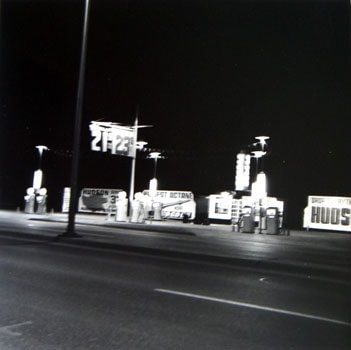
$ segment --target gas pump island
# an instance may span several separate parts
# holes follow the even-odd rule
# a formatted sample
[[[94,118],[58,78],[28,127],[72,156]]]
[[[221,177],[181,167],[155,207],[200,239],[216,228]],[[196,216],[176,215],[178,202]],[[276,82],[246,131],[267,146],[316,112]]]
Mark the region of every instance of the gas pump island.
[[[209,219],[231,221],[234,231],[248,233],[254,233],[279,234],[283,224],[284,202],[274,197],[267,196],[267,180],[266,175],[263,170],[263,158],[267,153],[267,145],[266,141],[270,138],[266,136],[260,136],[255,138],[259,141],[252,145],[259,146],[259,150],[250,153],[240,152],[237,156],[236,165],[235,188],[235,196],[229,192],[224,192],[209,196]],[[255,159],[255,167],[254,180],[250,186],[250,167],[252,159]]]

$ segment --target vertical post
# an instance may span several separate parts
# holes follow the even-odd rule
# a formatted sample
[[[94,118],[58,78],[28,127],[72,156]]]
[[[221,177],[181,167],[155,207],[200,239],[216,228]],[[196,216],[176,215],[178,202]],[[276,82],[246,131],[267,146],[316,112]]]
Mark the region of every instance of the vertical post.
[[[78,237],[75,231],[75,217],[78,205],[77,186],[79,161],[80,143],[81,130],[82,112],[84,90],[85,70],[86,54],[89,8],[89,0],[85,0],[84,22],[83,29],[82,45],[81,50],[80,65],[78,82],[76,106],[75,123],[73,147],[71,179],[71,193],[69,207],[69,213],[68,224],[66,232],[62,234],[62,236],[69,237]]]
[[[38,150],[39,156],[39,165],[38,169],[40,170],[42,165],[42,159],[43,153],[44,151],[48,151],[50,149],[47,146],[43,145],[38,145],[34,147]]]
[[[137,109],[135,122],[134,125],[134,135],[133,152],[131,170],[130,188],[129,195],[129,214],[131,214],[131,205],[134,198],[135,177],[136,157],[137,144],[138,132],[138,109]]]
[[[38,149],[39,153],[39,165],[38,169],[41,169],[42,163],[42,158],[43,150],[42,149]]]
[[[154,164],[154,177],[156,180],[157,170],[157,161],[158,157],[155,157],[154,160],[155,161]]]

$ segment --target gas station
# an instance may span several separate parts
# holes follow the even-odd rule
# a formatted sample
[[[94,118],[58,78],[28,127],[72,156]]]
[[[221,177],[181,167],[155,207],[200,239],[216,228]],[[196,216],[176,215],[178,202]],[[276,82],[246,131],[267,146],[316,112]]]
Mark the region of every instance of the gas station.
[[[109,221],[114,216],[116,221],[137,223],[166,220],[181,220],[185,223],[196,222],[197,208],[194,194],[189,191],[159,189],[156,173],[158,159],[163,158],[159,152],[152,152],[146,157],[154,160],[154,171],[149,188],[134,194],[135,159],[137,146],[137,121],[133,127],[125,127],[115,123],[92,122],[90,128],[93,138],[91,150],[95,151],[109,152],[113,154],[131,156],[133,164],[131,178],[131,185],[128,203],[126,190],[118,189],[82,189],[79,199],[78,211],[106,214]],[[207,203],[206,223],[231,224],[234,232],[279,234],[283,226],[284,202],[268,195],[267,190],[267,179],[263,169],[263,159],[267,152],[267,144],[268,136],[257,136],[255,145],[256,149],[250,154],[244,151],[239,152],[236,157],[235,178],[235,191],[211,194],[206,197]],[[250,165],[255,162],[254,175]]]
[[[259,150],[248,153],[244,151],[237,154],[235,177],[235,191],[231,193],[229,192],[223,192],[220,194],[214,194],[209,196],[209,219],[226,221],[230,220],[235,232],[254,233],[279,234],[283,227],[284,202],[274,197],[268,196],[267,187],[267,178],[263,168],[263,158],[267,153],[267,144],[268,136],[258,136],[254,145],[259,147]],[[250,182],[251,164],[253,159],[255,159],[255,166],[254,181]]]
[[[146,157],[154,161],[154,172],[148,188],[134,194],[134,184],[136,151],[142,149],[148,143],[137,140],[137,131],[138,127],[137,120],[133,126],[122,126],[118,123],[100,122],[91,122],[90,129],[92,138],[91,145],[91,151],[109,152],[113,155],[132,157],[132,165],[129,194],[123,188],[82,188],[78,199],[77,212],[106,215],[106,220],[119,222],[142,223],[171,220],[186,223],[202,224],[207,225],[212,223],[232,226],[232,232],[252,233],[277,235],[285,232],[283,228],[284,219],[284,201],[272,196],[268,195],[267,176],[263,168],[263,164],[268,148],[267,144],[268,136],[256,136],[255,151],[241,151],[236,155],[235,174],[235,189],[201,197],[201,201],[190,191],[159,189],[156,173],[158,159],[163,158],[159,152],[152,152]],[[345,197],[310,195],[303,216],[303,226],[305,230],[315,229],[351,232],[351,198]],[[24,198],[24,213],[42,215],[47,213],[47,190],[43,185],[43,173],[41,165],[43,152],[48,151],[48,147],[40,145],[36,147],[39,153],[39,168],[33,172],[33,185],[27,189]],[[62,213],[69,213],[71,190],[68,186],[63,189],[62,208]]]
[[[77,212],[83,213],[104,214],[107,220],[122,222],[140,223],[165,220],[181,220],[185,223],[192,222],[196,223],[197,207],[195,197],[191,191],[171,190],[159,190],[156,172],[158,159],[163,158],[159,152],[152,152],[146,157],[154,160],[154,172],[149,188],[134,194],[134,185],[136,152],[140,147],[137,137],[138,128],[147,126],[139,126],[136,118],[134,126],[124,126],[117,123],[92,121],[89,128],[92,136],[91,151],[103,152],[132,158],[132,163],[129,198],[126,190],[119,188],[112,189],[100,188],[82,188],[78,199]],[[268,136],[256,136],[257,142],[253,144],[256,148],[254,152],[241,151],[236,155],[235,176],[235,190],[206,196],[207,205],[206,224],[216,223],[226,225],[232,225],[232,232],[279,234],[283,227],[284,202],[268,195],[267,188],[267,177],[263,169],[263,160],[267,153],[267,144]],[[27,189],[27,193],[25,197],[25,213],[46,214],[46,188],[41,188],[42,179],[41,158],[44,150],[49,150],[46,146],[38,146],[40,161],[39,169],[34,172],[33,187]],[[71,191],[69,187],[63,190],[62,213],[69,213],[69,207]],[[250,163],[255,163],[254,170]],[[143,147],[147,142],[141,142]]]

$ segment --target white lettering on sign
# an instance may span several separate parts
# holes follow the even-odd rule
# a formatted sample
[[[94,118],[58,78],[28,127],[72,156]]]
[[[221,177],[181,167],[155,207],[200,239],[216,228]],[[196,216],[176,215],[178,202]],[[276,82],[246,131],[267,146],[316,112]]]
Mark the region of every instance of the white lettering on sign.
[[[341,231],[351,231],[351,198],[344,197],[324,196],[308,196],[308,205],[304,211],[304,222],[303,226],[306,228],[317,229],[321,229]]]
[[[184,191],[156,191],[156,195],[154,196],[155,198],[172,199],[184,199],[193,200],[194,198],[194,196],[192,192]],[[148,196],[149,194],[149,190],[145,190],[144,189],[143,194]]]
[[[90,125],[90,129],[92,138],[91,145],[91,151],[106,152],[110,151],[113,155],[122,155],[132,157],[134,156],[135,140],[134,141],[135,134],[133,128],[128,126],[122,126],[118,124],[114,123],[106,122],[96,122],[92,121]]]
[[[312,223],[328,224],[337,225],[342,225],[346,226],[350,225],[350,218],[351,208],[338,208],[319,206],[312,206],[311,215],[311,219],[310,217]]]

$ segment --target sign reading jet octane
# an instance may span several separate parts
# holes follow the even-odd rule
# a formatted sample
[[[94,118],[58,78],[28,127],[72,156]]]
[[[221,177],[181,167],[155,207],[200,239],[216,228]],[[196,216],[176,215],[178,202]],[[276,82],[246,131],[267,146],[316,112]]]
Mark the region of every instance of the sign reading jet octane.
[[[185,214],[191,220],[195,219],[196,211],[196,204],[194,200],[194,196],[192,192],[186,191],[163,191],[161,190],[156,192],[155,196],[152,197],[152,200],[161,204],[161,217],[164,219],[183,219]],[[149,197],[151,192],[148,190],[144,190],[143,193],[144,196]]]
[[[92,121],[89,127],[91,132],[92,139],[91,144],[91,151],[106,152],[110,151],[111,154],[132,157],[134,157],[136,139],[135,141],[135,133],[133,127],[129,126],[123,126],[117,123],[107,122]]]
[[[338,231],[351,231],[351,198],[347,197],[309,196],[308,199],[308,205],[304,211],[304,228],[333,230]]]

